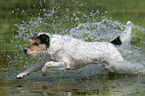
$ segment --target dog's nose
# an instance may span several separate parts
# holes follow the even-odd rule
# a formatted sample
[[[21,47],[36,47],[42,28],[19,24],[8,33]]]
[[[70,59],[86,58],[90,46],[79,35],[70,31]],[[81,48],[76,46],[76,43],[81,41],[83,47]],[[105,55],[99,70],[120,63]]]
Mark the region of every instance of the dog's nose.
[[[24,49],[24,53],[27,53],[27,49]]]

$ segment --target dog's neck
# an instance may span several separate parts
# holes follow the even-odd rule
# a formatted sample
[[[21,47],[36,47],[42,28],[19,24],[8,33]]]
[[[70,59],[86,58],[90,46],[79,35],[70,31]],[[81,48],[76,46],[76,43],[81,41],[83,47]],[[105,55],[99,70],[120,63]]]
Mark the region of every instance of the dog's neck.
[[[52,35],[50,39],[50,45],[48,49],[47,47],[47,53],[53,55],[54,54],[63,47],[63,44],[64,42],[61,35]]]

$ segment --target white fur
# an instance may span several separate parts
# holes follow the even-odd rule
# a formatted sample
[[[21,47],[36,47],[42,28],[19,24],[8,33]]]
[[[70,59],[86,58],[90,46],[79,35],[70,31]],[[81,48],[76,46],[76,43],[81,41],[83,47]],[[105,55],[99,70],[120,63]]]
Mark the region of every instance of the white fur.
[[[122,61],[123,59],[122,57],[115,47],[111,43],[105,42],[85,42],[81,40],[73,38],[69,36],[53,35],[50,41],[50,48],[46,51],[48,51],[48,54],[52,55],[55,59],[57,61],[65,62],[66,64],[66,66],[70,66],[71,68],[71,63],[77,61],[83,61],[83,63],[95,62],[96,60],[100,60],[104,61],[104,60],[110,64],[112,64],[108,66],[113,66],[112,62],[113,63],[115,61]]]
[[[92,62],[104,61],[106,62],[105,67],[106,68],[111,71],[116,72],[117,72],[120,70],[124,69],[124,65],[123,67],[120,63],[118,65],[118,62],[120,62],[124,61],[123,57],[121,55],[115,47],[114,45],[108,42],[85,42],[79,39],[75,39],[75,38],[69,36],[55,35],[51,35],[47,33],[39,33],[38,36],[42,34],[45,34],[49,36],[50,38],[50,46],[47,50],[46,52],[49,57],[52,61],[46,62],[45,61],[17,75],[17,78],[23,77],[25,75],[34,71],[37,71],[38,69],[42,69],[42,73],[45,74],[48,67],[56,66],[60,66],[64,68],[74,69],[85,66],[86,65]],[[126,41],[127,39],[124,37],[129,37],[129,36],[131,33],[131,28],[133,27],[127,26],[121,37],[122,42]],[[32,51],[28,50],[28,53],[33,53]],[[127,23],[130,24],[130,23],[131,22]],[[123,34],[126,33],[126,35]],[[35,53],[37,53],[36,51]]]

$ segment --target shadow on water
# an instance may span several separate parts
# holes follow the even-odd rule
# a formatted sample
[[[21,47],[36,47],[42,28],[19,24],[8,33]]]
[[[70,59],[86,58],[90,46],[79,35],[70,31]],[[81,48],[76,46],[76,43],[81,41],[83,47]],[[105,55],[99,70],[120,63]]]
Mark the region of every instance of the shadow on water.
[[[132,1],[132,3],[127,2],[123,5],[123,1],[110,0],[107,4],[107,0],[102,1],[100,0],[49,0],[39,0],[33,1],[27,0],[23,1],[15,0],[11,0],[8,2],[4,1],[0,1],[0,6],[2,6],[0,16],[3,19],[0,19],[1,26],[0,27],[1,32],[0,33],[0,86],[0,95],[5,96],[58,96],[94,95],[105,96],[111,95],[112,96],[116,96],[125,95],[129,96],[136,95],[141,95],[145,94],[145,84],[143,75],[129,75],[125,74],[119,75],[114,73],[110,73],[105,69],[103,65],[99,65],[92,64],[84,67],[77,70],[71,70],[73,71],[54,69],[55,68],[48,69],[47,76],[43,77],[40,71],[39,72],[35,72],[21,79],[16,79],[16,75],[39,62],[43,59],[43,56],[38,56],[34,57],[26,56],[23,52],[24,48],[29,45],[28,40],[32,37],[34,33],[39,32],[48,32],[52,34],[70,35],[76,38],[80,38],[84,40],[93,42],[98,41],[109,41],[120,34],[125,27],[126,21],[131,20],[133,23],[133,37],[131,43],[128,47],[122,48],[118,48],[124,58],[128,61],[134,64],[144,64],[144,57],[145,53],[144,48],[145,38],[144,34],[145,28],[140,26],[145,26],[144,19],[144,14],[141,14],[145,6],[139,6],[139,8],[135,8],[132,6],[136,5],[136,1]],[[129,6],[122,6],[127,4]],[[115,2],[114,6],[111,5]]]

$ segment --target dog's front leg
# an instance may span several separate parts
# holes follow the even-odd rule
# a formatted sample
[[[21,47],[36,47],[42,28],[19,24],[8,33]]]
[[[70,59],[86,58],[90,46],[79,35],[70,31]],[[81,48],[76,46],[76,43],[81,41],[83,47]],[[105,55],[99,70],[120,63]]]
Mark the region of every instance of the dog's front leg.
[[[57,66],[61,67],[65,67],[65,63],[63,62],[57,62],[49,61],[51,62],[46,62],[43,67],[42,70],[42,75],[45,76],[47,71],[47,68],[50,67],[59,67]]]
[[[25,71],[24,71],[16,76],[18,79],[23,77],[31,73],[32,72],[36,71],[41,70],[41,69],[44,65],[46,62],[47,61],[41,61],[40,63],[30,68]]]

